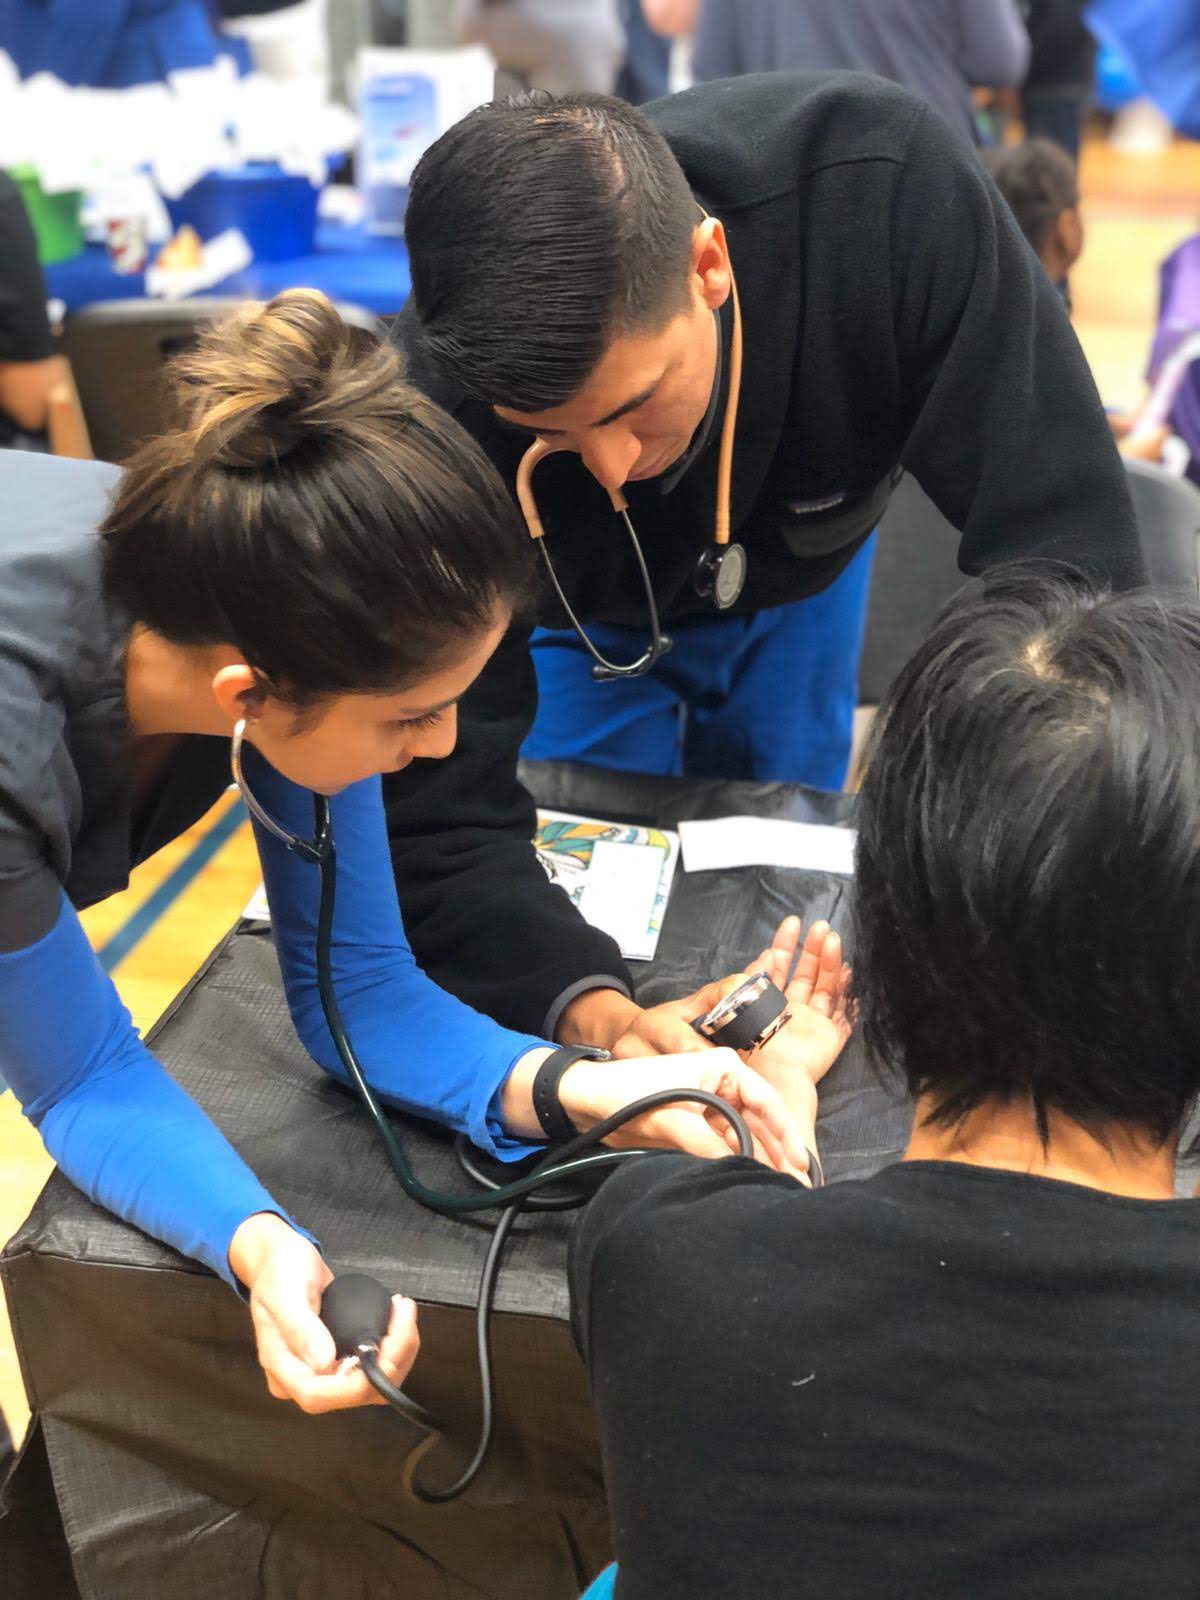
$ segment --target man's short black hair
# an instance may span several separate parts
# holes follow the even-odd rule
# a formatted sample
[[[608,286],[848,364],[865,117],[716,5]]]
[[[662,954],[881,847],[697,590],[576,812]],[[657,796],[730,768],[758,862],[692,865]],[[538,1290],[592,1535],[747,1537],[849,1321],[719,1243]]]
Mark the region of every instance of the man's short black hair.
[[[454,126],[425,153],[414,172],[406,220],[415,305],[433,362],[465,391],[486,402],[534,413],[563,403],[579,392],[615,334],[659,329],[687,304],[687,272],[694,228],[702,219],[685,177],[663,136],[640,112],[613,97],[534,94],[481,107]]]
[[[1065,150],[1050,139],[1034,138],[1015,146],[996,149],[985,153],[985,163],[1026,238],[1040,258],[1049,240],[1054,226],[1060,214],[1080,205],[1075,165]]]
[[[1032,1106],[1045,1140],[1052,1111],[1097,1132],[1121,1123],[1166,1140],[1177,1131],[1200,1086],[1200,605],[1143,593],[1108,596],[1052,572],[1012,569],[987,581],[981,594],[953,604],[899,678],[881,712],[860,799],[855,970],[866,1042],[941,1110],[935,1121],[950,1127],[988,1101]]]

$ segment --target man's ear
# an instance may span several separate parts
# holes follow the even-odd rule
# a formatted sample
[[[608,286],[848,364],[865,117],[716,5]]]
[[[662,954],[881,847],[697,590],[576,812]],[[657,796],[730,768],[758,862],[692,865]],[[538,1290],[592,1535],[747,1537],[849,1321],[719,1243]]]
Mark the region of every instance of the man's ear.
[[[1070,270],[1078,260],[1082,252],[1084,244],[1084,227],[1080,211],[1077,207],[1069,207],[1060,213],[1055,223],[1055,237],[1065,265],[1065,270]]]
[[[215,701],[232,726],[244,718],[252,718],[260,712],[266,699],[265,691],[255,671],[247,663],[239,662],[221,667],[213,676],[211,686]]]
[[[722,223],[716,218],[706,217],[695,229],[693,235],[690,270],[698,286],[700,296],[708,310],[718,310],[729,296],[732,284],[732,271],[727,244]]]

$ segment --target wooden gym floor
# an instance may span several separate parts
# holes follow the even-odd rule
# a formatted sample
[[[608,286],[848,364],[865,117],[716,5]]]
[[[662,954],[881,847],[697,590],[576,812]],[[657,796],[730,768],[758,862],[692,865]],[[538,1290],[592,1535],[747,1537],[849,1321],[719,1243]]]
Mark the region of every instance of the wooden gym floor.
[[[1089,242],[1072,280],[1076,327],[1106,404],[1125,409],[1137,404],[1157,306],[1157,266],[1175,245],[1200,228],[1200,144],[1177,144],[1158,154],[1119,154],[1097,139],[1086,148],[1081,177]],[[239,914],[258,881],[257,862],[248,825],[238,803],[228,794],[201,823],[137,872],[127,892],[85,914],[84,922],[140,1029],[149,1028]],[[9,1094],[0,1095],[0,1239],[7,1239],[21,1223],[52,1166]],[[0,1303],[0,1405],[17,1440],[25,1432],[28,1410],[7,1318]]]

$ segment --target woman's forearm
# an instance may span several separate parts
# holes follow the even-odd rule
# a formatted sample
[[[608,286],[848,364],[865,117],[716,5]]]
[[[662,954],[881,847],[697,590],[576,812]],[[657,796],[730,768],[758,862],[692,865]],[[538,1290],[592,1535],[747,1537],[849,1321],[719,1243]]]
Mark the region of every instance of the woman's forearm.
[[[282,1211],[204,1111],[168,1075],[142,1043],[109,978],[100,967],[75,914],[64,898],[55,927],[32,947],[0,956],[0,1070],[66,1176],[97,1203],[235,1283],[227,1252],[237,1228],[250,1214]]]
[[[388,1103],[453,1126],[500,1159],[518,1159],[541,1133],[525,1114],[514,1089],[507,1094],[517,1124],[513,1126],[505,1109],[505,1090],[516,1064],[531,1051],[548,1051],[550,1042],[504,1028],[441,989],[418,968],[404,933],[395,887],[378,779],[351,786],[330,801],[337,856],[336,900],[332,944],[333,979],[340,1010],[368,1082]],[[348,1076],[325,1020],[318,984],[316,941],[321,885],[320,869],[301,860],[255,824],[289,1010],[303,1044],[322,1068],[345,1081]],[[311,833],[313,799],[256,757],[246,766],[262,805],[288,828]]]

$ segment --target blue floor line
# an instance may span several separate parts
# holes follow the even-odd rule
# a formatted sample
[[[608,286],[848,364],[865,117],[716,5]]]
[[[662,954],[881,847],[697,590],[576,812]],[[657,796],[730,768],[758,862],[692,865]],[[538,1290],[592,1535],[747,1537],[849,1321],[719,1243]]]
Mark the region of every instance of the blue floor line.
[[[244,804],[240,799],[214,825],[183,860],[136,911],[117,929],[96,953],[104,970],[109,973],[127,956],[166,912],[248,817]]]

